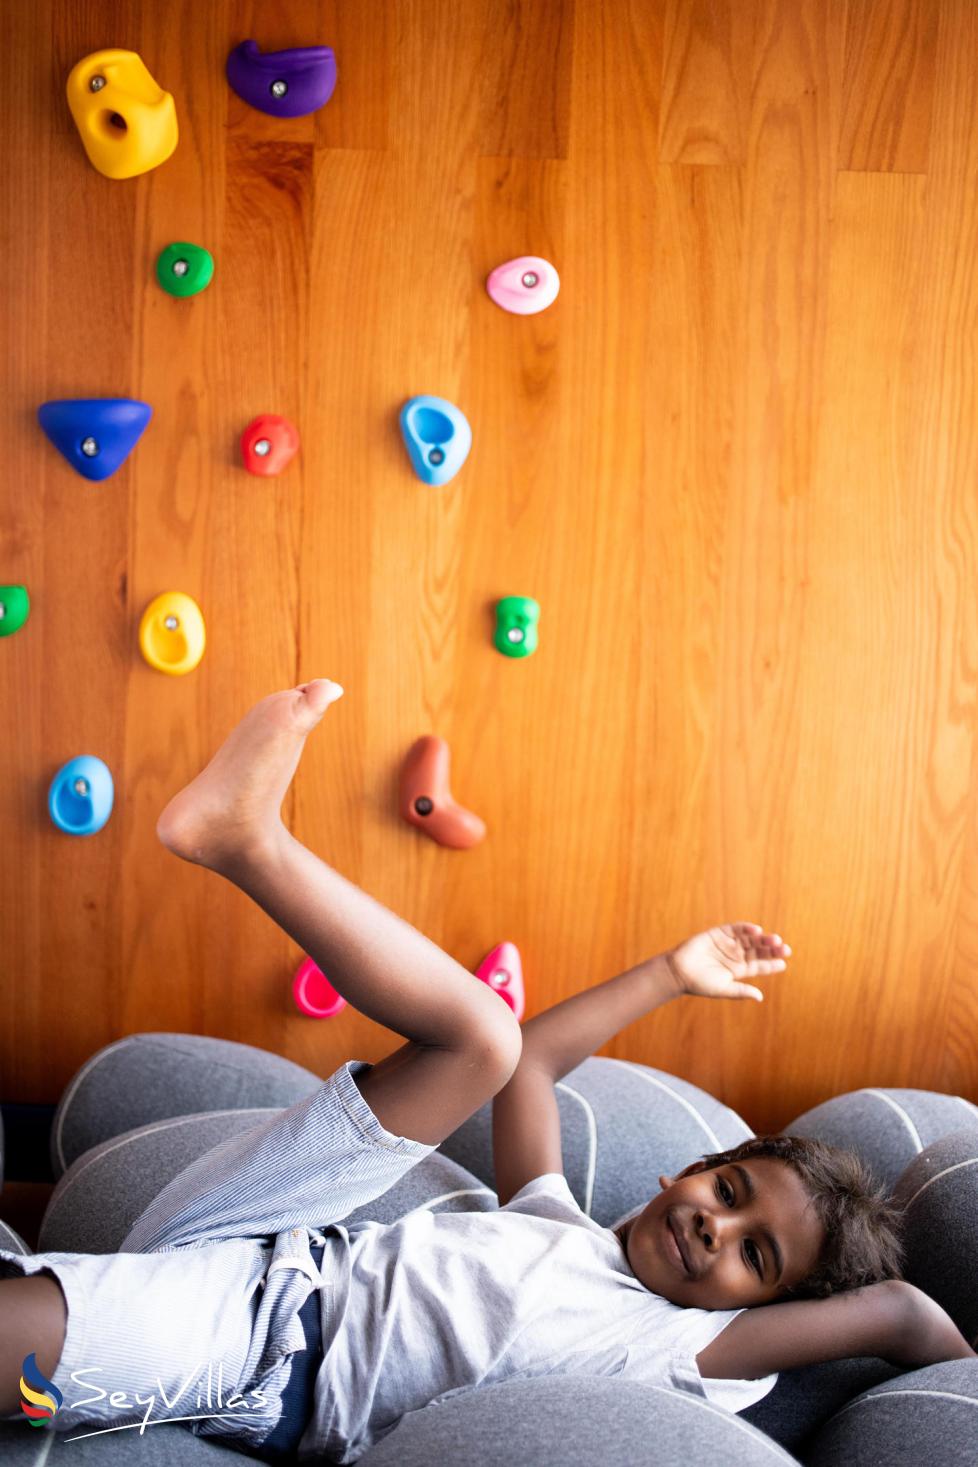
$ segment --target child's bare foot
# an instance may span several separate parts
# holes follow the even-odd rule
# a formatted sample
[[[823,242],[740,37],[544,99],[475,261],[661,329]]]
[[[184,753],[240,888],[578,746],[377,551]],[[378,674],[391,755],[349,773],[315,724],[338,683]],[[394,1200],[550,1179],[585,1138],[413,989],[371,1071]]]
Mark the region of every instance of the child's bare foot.
[[[236,726],[203,771],[171,800],[157,821],[157,836],[170,851],[186,860],[218,870],[223,861],[259,844],[281,827],[280,808],[299,761],[307,734],[317,725],[329,704],[342,695],[342,688],[326,679],[317,679],[293,689],[272,694],[255,705]]]

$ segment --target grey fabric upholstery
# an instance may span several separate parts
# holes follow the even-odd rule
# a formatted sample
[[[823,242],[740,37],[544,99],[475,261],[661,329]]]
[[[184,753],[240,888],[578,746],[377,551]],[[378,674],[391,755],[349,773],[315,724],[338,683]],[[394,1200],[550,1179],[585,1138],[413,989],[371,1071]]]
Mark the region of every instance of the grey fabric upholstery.
[[[784,1128],[784,1133],[816,1138],[856,1152],[890,1191],[904,1170],[927,1145],[951,1132],[978,1127],[978,1107],[960,1097],[912,1089],[869,1088],[834,1097],[800,1116]]]
[[[256,1125],[280,1107],[268,1109],[223,1111],[173,1117],[153,1122],[102,1141],[80,1155],[59,1179],[45,1211],[38,1239],[40,1252],[64,1251],[94,1253],[114,1253],[143,1210],[167,1183],[202,1153]]]
[[[514,1462],[536,1467],[675,1467],[713,1463],[729,1467],[772,1467],[797,1461],[768,1438],[738,1418],[689,1394],[607,1377],[558,1377],[508,1381],[407,1415],[395,1430],[359,1459],[361,1467],[447,1467],[477,1462],[480,1467],[513,1467]]]
[[[772,1394],[736,1418],[690,1396],[612,1379],[514,1381],[408,1414],[393,1433],[360,1460],[368,1467],[430,1467],[430,1463],[474,1460],[523,1467],[594,1463],[676,1463],[717,1459],[733,1463],[802,1460],[810,1442],[831,1453],[831,1423],[870,1420],[847,1408],[854,1398],[928,1373],[901,1374],[883,1361],[850,1360],[784,1373]],[[39,1241],[42,1251],[112,1251],[151,1197],[187,1164],[212,1146],[311,1093],[322,1078],[267,1052],[202,1036],[155,1033],[135,1036],[99,1051],[69,1084],[58,1108],[51,1155],[62,1173],[47,1210]],[[565,1171],[578,1201],[598,1222],[612,1227],[655,1193],[660,1172],[673,1174],[698,1156],[736,1144],[752,1134],[744,1121],[720,1102],[676,1077],[628,1062],[591,1057],[557,1084]],[[920,1241],[912,1250],[920,1286],[973,1302],[976,1277],[974,1181],[978,1112],[960,1099],[917,1091],[880,1091],[835,1097],[785,1129],[855,1147],[879,1176],[890,1178],[903,1154],[911,1163],[905,1183]],[[416,1207],[494,1209],[490,1108],[487,1104],[388,1193],[349,1218],[391,1221]],[[173,1427],[147,1432],[138,1445],[142,1459],[174,1466],[228,1450]],[[15,1467],[37,1461],[38,1432],[0,1425],[0,1454]],[[135,1448],[122,1433],[71,1445],[93,1463]],[[941,1237],[958,1238],[970,1261],[970,1284],[961,1289],[959,1246],[936,1258]],[[960,1132],[962,1116],[966,1131],[930,1146],[931,1134],[951,1119]],[[0,1227],[0,1247],[17,1236]]]
[[[154,1121],[206,1111],[287,1107],[315,1091],[321,1077],[280,1056],[240,1043],[211,1037],[167,1032],[135,1034],[100,1049],[83,1065],[65,1089],[55,1113],[50,1136],[51,1166],[57,1180],[76,1158],[100,1142]]]
[[[247,1462],[256,1460],[194,1435],[180,1426],[150,1427],[140,1439],[134,1430],[80,1437],[69,1442],[60,1441],[46,1430],[0,1424],[0,1459],[5,1467],[49,1467],[67,1460],[70,1467],[144,1467],[243,1467]],[[55,1455],[60,1450],[70,1449],[71,1455],[68,1459]]]
[[[901,1369],[885,1361],[869,1358],[851,1358],[831,1361],[781,1373],[773,1390],[760,1401],[740,1413],[740,1419],[745,1420],[781,1444],[787,1450],[798,1456],[814,1432],[857,1394],[903,1373]]]
[[[973,1360],[945,1362],[902,1375],[899,1379],[874,1387],[843,1408],[821,1429],[801,1460],[809,1467],[932,1467],[973,1467],[978,1457],[978,1368]]]
[[[31,1254],[33,1251],[14,1229],[0,1219],[0,1248],[16,1253],[26,1255]]]
[[[895,1188],[895,1199],[905,1208],[906,1277],[941,1304],[967,1339],[974,1342],[978,1333],[978,1125],[949,1135],[927,1147],[906,1170]],[[978,1438],[978,1421],[976,1417],[976,1442]]]

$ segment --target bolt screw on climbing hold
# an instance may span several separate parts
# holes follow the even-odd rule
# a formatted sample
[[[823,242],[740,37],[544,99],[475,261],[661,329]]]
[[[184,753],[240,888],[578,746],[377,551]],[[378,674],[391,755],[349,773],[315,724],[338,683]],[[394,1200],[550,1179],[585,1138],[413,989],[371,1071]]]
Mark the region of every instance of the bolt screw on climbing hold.
[[[434,447],[429,454],[429,463],[436,466],[443,463],[445,456],[444,452],[440,449]]]
[[[178,259],[173,262],[172,269],[173,274],[179,277],[185,276],[189,269],[189,263],[183,259]]]
[[[288,88],[287,83],[283,80],[278,79],[272,82],[270,89],[271,94],[277,98],[282,98],[287,94]]]
[[[255,444],[254,449],[255,453],[262,457],[266,457],[270,453],[272,445],[269,439],[261,438]]]
[[[90,79],[89,87],[92,92],[97,92],[104,88],[106,84],[106,78],[100,75],[96,75]]]
[[[84,439],[81,444],[81,451],[87,457],[91,458],[96,456],[99,451],[99,446],[97,442],[93,437],[89,436]]]
[[[6,615],[6,607],[4,603],[0,602],[0,620]]]
[[[524,639],[524,633],[522,629],[513,627],[507,633],[508,640],[512,643],[521,643]]]
[[[414,806],[416,813],[422,816],[430,815],[434,807],[432,800],[427,797],[418,797],[415,801]]]
[[[73,788],[75,793],[81,796],[86,796],[89,792],[89,785],[87,780],[83,778],[78,778],[73,783]]]
[[[523,274],[522,279],[523,286],[527,288],[534,288],[539,282],[539,276],[534,272],[530,271]]]
[[[179,619],[174,615],[170,615],[165,618],[164,624],[166,628],[171,631],[176,630],[179,626]]]

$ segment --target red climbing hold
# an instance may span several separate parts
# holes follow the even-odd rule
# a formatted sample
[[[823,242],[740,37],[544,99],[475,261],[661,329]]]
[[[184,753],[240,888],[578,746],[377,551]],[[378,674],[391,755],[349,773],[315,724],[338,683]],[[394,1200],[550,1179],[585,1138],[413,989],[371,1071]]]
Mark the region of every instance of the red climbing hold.
[[[241,440],[241,449],[245,467],[250,473],[260,476],[276,476],[285,469],[297,452],[299,445],[299,432],[289,420],[278,415],[265,414],[255,418],[244,430]]]

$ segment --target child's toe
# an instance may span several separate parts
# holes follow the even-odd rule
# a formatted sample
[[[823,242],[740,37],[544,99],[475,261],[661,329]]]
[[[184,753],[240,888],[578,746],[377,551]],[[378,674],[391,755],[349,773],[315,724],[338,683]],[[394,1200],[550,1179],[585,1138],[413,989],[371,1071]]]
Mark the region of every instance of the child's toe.
[[[343,687],[327,679],[316,679],[296,689],[303,695],[302,710],[307,716],[311,715],[313,721],[318,721],[328,706],[343,695]]]

